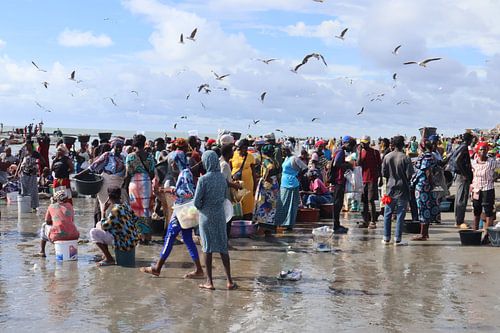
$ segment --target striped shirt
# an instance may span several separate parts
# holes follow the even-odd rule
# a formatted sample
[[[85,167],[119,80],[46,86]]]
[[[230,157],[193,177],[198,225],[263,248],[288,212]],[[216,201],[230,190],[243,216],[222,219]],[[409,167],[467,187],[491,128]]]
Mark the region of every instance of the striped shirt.
[[[475,159],[472,164],[473,173],[473,177],[472,186],[474,191],[486,191],[494,188],[494,179],[495,169],[500,167],[500,160],[496,160],[492,158],[489,158],[485,161],[480,161],[479,159]]]

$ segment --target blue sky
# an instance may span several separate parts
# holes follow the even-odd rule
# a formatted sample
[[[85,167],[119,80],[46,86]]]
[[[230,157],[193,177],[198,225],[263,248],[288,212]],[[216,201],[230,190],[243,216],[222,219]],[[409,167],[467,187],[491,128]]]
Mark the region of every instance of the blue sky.
[[[0,13],[0,98],[2,123],[21,125],[34,119],[42,119],[51,127],[119,128],[130,130],[171,131],[175,122],[179,131],[194,129],[214,133],[219,127],[260,134],[279,128],[289,135],[377,135],[415,132],[419,126],[434,125],[446,134],[457,133],[468,127],[492,127],[498,123],[500,103],[500,26],[494,13],[500,13],[500,3],[489,1],[416,1],[364,0],[315,2],[311,0],[230,0],[182,1],[144,0],[2,1]],[[295,74],[288,70],[298,64],[304,56],[313,52],[322,53],[329,66],[312,59]],[[443,57],[427,67],[401,65],[404,61],[421,60],[427,57]],[[189,34],[196,26],[199,30],[196,42],[177,43],[180,33]],[[209,95],[198,93],[196,87],[209,82],[212,91]],[[254,59],[273,57],[279,60],[266,66]],[[231,75],[223,81],[216,81],[211,71]],[[349,28],[344,41],[334,38],[345,27]],[[76,70],[78,83],[66,79],[72,70]],[[390,53],[397,44],[404,44],[397,56]],[[48,72],[38,72],[31,64],[32,60]],[[262,120],[257,126],[247,127],[254,119]],[[263,104],[258,98],[265,90],[267,95]],[[369,102],[376,94],[385,94],[379,100]],[[320,117],[319,123],[310,123],[311,117]],[[398,80],[394,83],[391,75],[398,72]],[[50,82],[47,90],[41,85],[44,81]],[[362,115],[356,115],[363,106],[365,110]],[[186,113],[189,120],[179,119]]]

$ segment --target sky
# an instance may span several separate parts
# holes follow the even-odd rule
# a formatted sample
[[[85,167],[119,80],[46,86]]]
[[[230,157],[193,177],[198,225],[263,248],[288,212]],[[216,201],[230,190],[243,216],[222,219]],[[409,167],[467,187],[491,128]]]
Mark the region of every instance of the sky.
[[[46,126],[80,128],[175,132],[193,130],[210,134],[225,129],[258,135],[279,129],[286,135],[331,137],[345,135],[388,136],[398,134],[414,135],[423,126],[437,127],[439,133],[456,134],[467,128],[494,128],[500,121],[500,28],[500,2],[493,0],[375,0],[323,0],[207,0],[203,1],[131,0],[45,0],[1,0],[0,5],[0,122],[17,126],[42,119]],[[295,73],[290,71],[310,53],[322,54],[326,62],[312,58]],[[409,61],[421,61],[428,58],[443,58],[423,66],[402,64]],[[210,93],[198,92],[198,86],[209,83]],[[335,37],[348,27],[344,40]],[[186,39],[196,27],[195,41]],[[257,59],[278,59],[266,65]],[[218,81],[213,72],[228,76]],[[75,71],[75,80],[69,80],[71,71]],[[181,32],[184,36],[184,44],[179,43]],[[400,44],[397,54],[391,52]]]

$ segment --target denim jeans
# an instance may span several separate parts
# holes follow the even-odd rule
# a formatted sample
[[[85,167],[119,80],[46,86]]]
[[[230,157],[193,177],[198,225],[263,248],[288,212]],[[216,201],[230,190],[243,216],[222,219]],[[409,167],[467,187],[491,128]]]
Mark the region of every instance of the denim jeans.
[[[384,211],[384,241],[390,241],[391,237],[391,225],[392,227],[391,218],[395,210],[397,217],[395,236],[395,241],[397,242],[402,240],[402,229],[406,213],[406,208],[408,201],[403,199],[392,199],[391,203],[385,206]]]

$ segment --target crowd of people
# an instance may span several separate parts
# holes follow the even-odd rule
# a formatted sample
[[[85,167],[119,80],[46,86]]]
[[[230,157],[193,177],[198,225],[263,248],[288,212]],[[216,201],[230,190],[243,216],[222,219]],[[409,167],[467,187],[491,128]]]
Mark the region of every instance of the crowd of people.
[[[227,289],[237,288],[230,273],[229,242],[231,223],[225,223],[224,200],[232,201],[235,219],[251,221],[258,226],[258,235],[265,236],[278,232],[291,232],[295,226],[299,208],[317,208],[330,204],[332,211],[334,233],[341,234],[349,232],[341,223],[341,210],[361,210],[362,220],[358,227],[375,229],[381,216],[384,224],[383,244],[391,244],[391,223],[395,216],[396,223],[394,245],[403,245],[402,228],[408,206],[413,220],[420,222],[420,234],[411,239],[418,242],[429,239],[429,224],[441,222],[440,201],[449,195],[448,189],[454,180],[457,190],[455,196],[455,220],[457,227],[479,229],[481,220],[484,231],[495,219],[495,201],[494,182],[498,176],[500,139],[496,136],[480,137],[467,132],[454,138],[444,138],[435,134],[423,136],[421,140],[400,136],[372,140],[368,135],[357,139],[347,135],[337,139],[308,138],[302,141],[292,138],[277,139],[273,133],[259,137],[242,138],[225,130],[216,139],[192,137],[186,138],[159,138],[151,142],[139,134],[130,139],[120,137],[96,139],[90,143],[82,139],[78,151],[74,142],[57,141],[55,156],[49,156],[50,138],[43,134],[30,138],[15,157],[5,141],[0,142],[0,182],[3,193],[14,192],[30,196],[33,212],[39,207],[39,193],[53,193],[41,233],[41,247],[39,256],[45,256],[45,243],[51,241],[77,239],[79,235],[73,220],[74,214],[70,176],[75,173],[77,178],[93,173],[103,176],[103,184],[95,199],[94,227],[89,232],[90,238],[103,253],[99,266],[114,265],[115,261],[108,247],[113,246],[122,251],[129,251],[139,244],[150,244],[153,220],[163,220],[165,224],[164,245],[155,264],[140,270],[158,277],[180,233],[195,266],[195,270],[186,274],[187,278],[207,277],[201,288],[213,289],[212,272],[212,253],[220,253],[227,278]],[[192,200],[200,215],[199,227],[183,229],[171,208]],[[199,234],[204,254],[204,272],[192,233]],[[474,219],[469,225],[464,217],[469,198],[472,199]],[[486,231],[482,242],[489,242]]]

